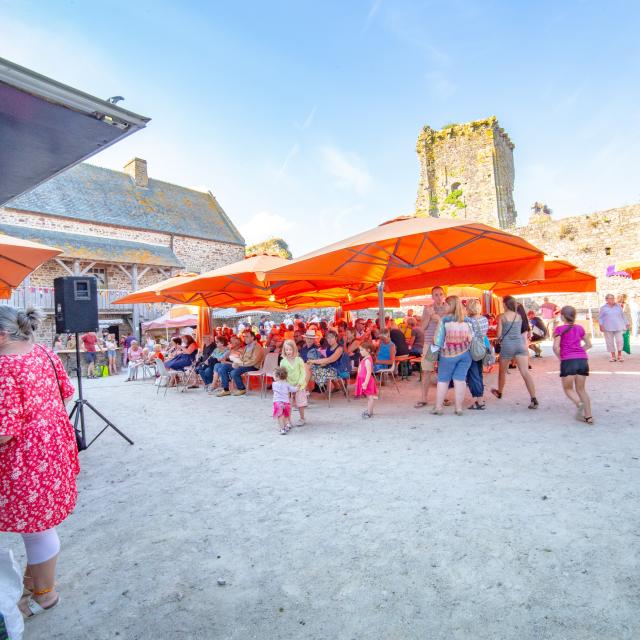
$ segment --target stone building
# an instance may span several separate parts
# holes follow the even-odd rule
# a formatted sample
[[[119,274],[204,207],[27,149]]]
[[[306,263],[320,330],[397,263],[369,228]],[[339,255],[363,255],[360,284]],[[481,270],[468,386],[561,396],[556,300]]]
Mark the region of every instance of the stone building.
[[[467,218],[501,228],[513,228],[516,222],[516,213],[513,198],[514,177],[513,144],[503,129],[499,127],[496,116],[463,124],[450,124],[437,131],[426,125],[419,135],[416,148],[420,163],[420,175],[416,208],[418,212],[436,217],[456,217]]]
[[[551,209],[544,203],[534,203],[528,225],[516,227],[516,213],[513,201],[514,174],[513,145],[508,136],[499,126],[496,117],[463,124],[446,126],[438,132],[426,126],[418,137],[417,148],[420,164],[420,174],[416,209],[418,213],[446,217],[460,217],[505,228],[529,241],[552,257],[567,260],[596,276],[598,292],[593,294],[553,295],[559,304],[571,304],[582,310],[600,307],[606,292],[640,295],[640,282],[621,277],[607,277],[607,270],[617,263],[640,256],[640,203],[590,214],[553,220]],[[531,296],[531,305],[542,302],[542,296]]]
[[[51,315],[45,326],[47,337],[53,333],[53,281],[57,276],[94,274],[98,281],[100,320],[102,326],[124,323],[137,326],[139,320],[158,315],[161,309],[153,305],[118,306],[111,303],[117,298],[181,272],[201,272],[241,259],[244,255],[244,240],[213,195],[149,178],[145,159],[134,158],[119,172],[84,163],[75,166],[29,192],[9,202],[0,211],[0,232],[58,247],[64,252],[37,269],[7,303],[22,306],[33,304],[41,307]]]

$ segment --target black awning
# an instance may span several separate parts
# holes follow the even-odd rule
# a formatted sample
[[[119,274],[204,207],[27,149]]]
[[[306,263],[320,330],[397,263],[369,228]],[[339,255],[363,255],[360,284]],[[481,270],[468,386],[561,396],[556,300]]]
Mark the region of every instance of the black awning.
[[[50,79],[0,58],[0,206],[77,163],[86,159],[145,126],[149,119],[138,115]]]

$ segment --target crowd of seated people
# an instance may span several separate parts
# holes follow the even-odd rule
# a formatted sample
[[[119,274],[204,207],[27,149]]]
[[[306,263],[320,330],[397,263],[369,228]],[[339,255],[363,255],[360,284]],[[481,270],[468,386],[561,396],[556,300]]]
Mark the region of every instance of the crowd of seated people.
[[[189,372],[191,386],[199,386],[217,397],[245,395],[247,382],[245,374],[260,371],[267,354],[275,354],[278,365],[282,366],[283,359],[289,358],[287,365],[297,385],[303,384],[307,392],[324,390],[329,386],[344,385],[357,371],[361,356],[360,347],[365,342],[372,344],[373,367],[376,374],[402,367],[402,375],[411,375],[412,370],[420,368],[427,373],[427,387],[431,378],[426,353],[438,335],[432,313],[423,310],[423,316],[416,315],[410,310],[405,317],[397,319],[386,318],[382,331],[373,319],[356,318],[352,323],[342,319],[333,321],[318,319],[307,321],[299,317],[283,323],[261,322],[257,327],[242,323],[235,327],[218,327],[198,342],[190,335],[174,335],[167,343],[144,340],[144,348],[133,339],[127,351],[129,379],[134,379],[135,369],[143,363],[152,364],[158,359],[162,359],[169,374]],[[482,370],[472,367],[474,377],[474,406],[481,409],[484,405],[481,376]],[[495,335],[496,318],[486,315],[481,326],[483,337]],[[468,317],[478,313],[476,304],[474,311],[462,309]],[[300,395],[295,401],[304,408],[304,398]],[[416,406],[426,406],[426,400]]]

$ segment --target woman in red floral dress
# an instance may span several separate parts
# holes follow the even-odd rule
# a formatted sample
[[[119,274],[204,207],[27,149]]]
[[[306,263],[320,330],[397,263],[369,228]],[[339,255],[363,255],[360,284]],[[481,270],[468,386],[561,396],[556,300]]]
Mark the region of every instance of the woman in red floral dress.
[[[59,358],[53,351],[34,343],[34,332],[43,316],[41,312],[31,309],[24,312],[3,305],[0,309],[0,531],[21,533],[28,557],[25,575],[25,599],[20,605],[26,618],[52,608],[58,601],[55,585],[55,573],[60,544],[55,527],[71,513],[76,503],[76,477],[79,471],[78,457],[74,431],[69,421],[64,403],[72,398],[74,390]]]

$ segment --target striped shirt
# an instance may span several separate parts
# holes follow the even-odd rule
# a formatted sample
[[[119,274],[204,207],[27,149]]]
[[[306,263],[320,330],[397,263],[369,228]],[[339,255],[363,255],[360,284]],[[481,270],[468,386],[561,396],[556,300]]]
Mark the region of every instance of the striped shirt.
[[[438,323],[432,316],[434,313],[441,317],[442,317],[448,312],[448,305],[434,305],[431,307],[426,307],[423,311],[424,346],[430,346],[433,342]],[[425,315],[428,315],[429,319],[426,325],[424,323],[424,319]]]

